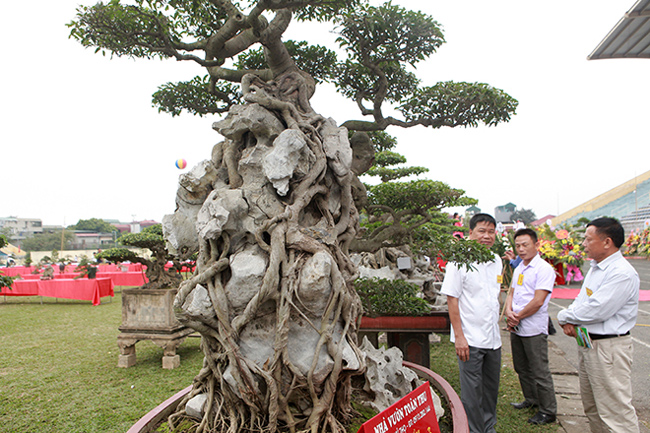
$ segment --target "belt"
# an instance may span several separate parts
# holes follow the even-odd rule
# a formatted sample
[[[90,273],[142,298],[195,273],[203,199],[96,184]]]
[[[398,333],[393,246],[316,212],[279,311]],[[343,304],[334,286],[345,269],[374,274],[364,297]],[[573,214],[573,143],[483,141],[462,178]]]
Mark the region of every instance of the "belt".
[[[595,334],[589,333],[590,338],[593,340],[607,339],[620,337],[630,335],[629,331],[623,334]]]

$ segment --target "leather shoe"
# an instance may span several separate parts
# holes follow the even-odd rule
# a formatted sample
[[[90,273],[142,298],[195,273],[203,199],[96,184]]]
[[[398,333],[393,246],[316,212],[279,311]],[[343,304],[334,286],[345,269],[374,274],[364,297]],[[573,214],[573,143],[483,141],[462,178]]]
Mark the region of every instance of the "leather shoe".
[[[513,402],[513,403],[510,404],[517,410],[524,409],[536,406],[535,404],[526,400],[523,401],[518,403]]]
[[[546,414],[541,412],[536,412],[538,413],[528,420],[529,423],[537,425],[542,425],[546,424],[553,423],[557,420],[555,415]]]

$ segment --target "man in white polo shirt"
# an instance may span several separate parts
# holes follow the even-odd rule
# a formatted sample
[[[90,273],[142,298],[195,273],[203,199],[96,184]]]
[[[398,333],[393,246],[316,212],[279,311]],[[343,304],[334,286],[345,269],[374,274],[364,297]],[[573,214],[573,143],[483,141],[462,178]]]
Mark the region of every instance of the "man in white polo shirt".
[[[538,406],[538,413],[529,419],[528,423],[540,425],[555,422],[557,409],[554,386],[548,360],[548,305],[555,280],[555,271],[552,266],[542,259],[538,254],[539,242],[536,232],[528,227],[516,231],[514,236],[515,248],[521,261],[513,273],[511,291],[505,303],[505,312],[508,328],[511,332],[511,345],[514,368],[518,375],[524,398],[523,402],[511,404],[516,409],[524,409]]]
[[[470,270],[454,263],[447,264],[441,293],[447,295],[448,306],[451,325],[451,341],[454,342],[459,363],[461,391],[461,399],[466,412],[471,433],[494,433],[497,421],[496,412],[501,362],[501,340],[498,320],[500,312],[499,300],[502,266],[501,260],[495,253],[494,260],[486,263],[473,263]],[[477,241],[489,248],[495,243],[496,223],[493,217],[487,214],[475,214],[470,221],[469,239]]]
[[[585,327],[592,341],[593,348],[578,347],[580,388],[584,411],[589,421],[592,432],[616,432],[639,433],[638,419],[632,401],[631,371],[633,351],[630,330],[635,326],[638,310],[640,280],[638,274],[622,255],[619,250],[624,241],[624,229],[615,218],[599,218],[588,223],[583,244],[587,256],[592,259],[590,269],[574,302],[567,308],[559,311],[558,320],[566,335],[576,337],[576,326]]]

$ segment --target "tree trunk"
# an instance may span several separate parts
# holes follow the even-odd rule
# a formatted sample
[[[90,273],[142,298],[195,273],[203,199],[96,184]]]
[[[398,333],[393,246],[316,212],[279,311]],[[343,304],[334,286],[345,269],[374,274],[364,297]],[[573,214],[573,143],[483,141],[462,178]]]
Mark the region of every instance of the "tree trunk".
[[[232,108],[227,117],[213,126],[227,139],[214,150],[213,157],[199,169],[193,170],[182,180],[178,196],[206,196],[202,204],[179,200],[176,214],[166,216],[163,223],[167,238],[176,240],[171,247],[177,251],[199,251],[195,275],[181,284],[175,303],[177,319],[201,333],[205,362],[174,421],[188,402],[205,398],[198,431],[238,432],[242,429],[269,432],[284,431],[339,432],[350,413],[351,376],[363,373],[365,366],[355,341],[362,305],[352,285],[357,273],[346,251],[357,230],[358,215],[351,196],[352,154],[345,129],[337,127],[334,121],[315,114],[308,104],[314,82],[302,72],[291,71],[266,84],[256,77],[246,77],[242,84],[247,105]],[[194,231],[198,240],[181,234]],[[191,190],[192,185],[202,185],[203,190]]]

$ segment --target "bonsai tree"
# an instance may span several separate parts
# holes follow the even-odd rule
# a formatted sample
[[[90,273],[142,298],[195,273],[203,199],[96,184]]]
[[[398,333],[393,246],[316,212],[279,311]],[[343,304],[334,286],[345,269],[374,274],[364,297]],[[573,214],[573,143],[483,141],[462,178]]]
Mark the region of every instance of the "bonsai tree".
[[[360,278],[355,283],[355,287],[360,296],[364,310],[364,315],[371,317],[384,316],[420,316],[431,312],[431,305],[425,300],[418,296],[420,289],[418,285],[402,280],[392,280],[376,278]]]
[[[32,260],[31,256],[31,252],[27,252],[25,257],[24,262],[25,266],[30,267],[33,261]]]
[[[493,260],[488,249],[474,241],[460,240],[451,234],[459,228],[452,225],[454,221],[440,210],[449,207],[476,205],[477,200],[465,196],[465,190],[453,188],[442,182],[424,179],[407,181],[402,180],[403,178],[428,172],[424,167],[403,166],[407,158],[393,151],[397,141],[383,131],[372,134],[374,151],[374,163],[365,174],[371,177],[379,177],[382,182],[376,185],[365,185],[361,187],[369,192],[363,201],[356,201],[362,215],[360,223],[362,230],[351,243],[350,250],[357,252],[375,252],[381,248],[408,245],[414,253],[435,257],[440,256],[447,260],[465,264]]]
[[[97,268],[86,256],[82,256],[79,263],[75,268],[75,272],[79,272],[81,274],[73,278],[76,279],[82,278],[88,275],[88,278],[95,278]]]
[[[147,249],[151,251],[151,258],[146,258],[137,254],[132,250],[125,248],[113,248],[97,253],[96,258],[114,262],[119,262],[128,261],[136,263],[140,263],[146,267],[146,275],[149,281],[140,288],[156,289],[173,287],[177,287],[181,279],[180,275],[176,273],[176,267],[169,271],[165,271],[165,266],[172,257],[166,249],[165,240],[163,236],[161,223],[144,228],[140,233],[128,233],[121,236],[117,241],[123,245]]]
[[[197,431],[340,432],[350,415],[351,377],[365,372],[365,361],[355,342],[361,303],[353,285],[357,271],[347,255],[358,228],[356,177],[348,131],[381,131],[391,126],[410,127],[418,125],[427,127],[493,125],[509,120],[518,103],[504,92],[486,84],[445,82],[423,87],[412,71],[416,64],[434,53],[444,40],[440,27],[431,17],[387,3],[376,8],[361,0],[318,0],[170,1],[136,0],[125,6],[117,0],[79,8],[76,19],[70,23],[71,35],[85,46],[117,56],[167,58],[197,63],[205,74],[185,82],[162,84],[152,98],[159,110],[176,116],[184,110],[194,114],[229,113],[213,127],[226,139],[216,145],[208,159],[180,178],[175,213],[164,218],[165,234],[173,251],[183,259],[198,251],[195,275],[180,285],[175,304],[178,319],[201,332],[205,361],[184,404],[203,399]],[[339,60],[332,50],[300,41],[282,41],[282,36],[292,20],[330,21],[336,26],[346,58]],[[363,119],[345,121],[342,125],[313,111],[310,101],[317,82],[333,82],[342,95],[356,102]],[[386,105],[391,105],[400,117],[384,115]]]

